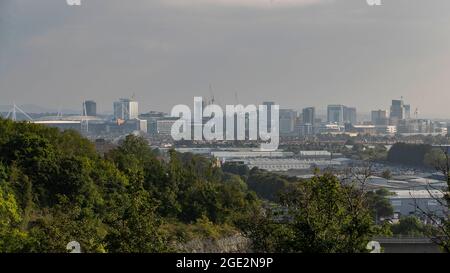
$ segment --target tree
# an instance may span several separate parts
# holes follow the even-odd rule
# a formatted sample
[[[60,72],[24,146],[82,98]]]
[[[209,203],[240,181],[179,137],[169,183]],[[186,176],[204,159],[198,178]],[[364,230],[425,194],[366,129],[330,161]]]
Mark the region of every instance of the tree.
[[[330,174],[324,174],[295,185],[292,191],[284,194],[281,199],[284,217],[275,217],[270,211],[262,221],[257,221],[252,228],[246,231],[247,236],[252,240],[253,246],[259,248],[269,245],[268,249],[259,249],[265,251],[281,250],[285,252],[314,252],[318,253],[365,252],[366,246],[374,232],[374,224],[368,208],[367,208],[360,192],[352,187],[341,185],[337,177]],[[269,236],[262,244],[257,241],[267,235],[268,230],[279,232],[284,236],[277,235]]]
[[[441,172],[445,173],[447,171],[446,168],[448,159],[446,157],[445,153],[446,152],[441,149],[437,148],[434,148],[426,154],[424,158],[424,163],[428,166],[436,169]]]
[[[248,216],[255,213],[258,209],[260,205],[257,197],[255,193],[248,191],[248,188],[246,184],[240,177],[235,175],[225,177],[223,182],[218,185],[218,200],[220,204],[220,213],[218,219],[220,223],[228,222],[232,222],[237,219]]]
[[[145,191],[141,190],[129,196],[123,200],[124,204],[111,212],[108,222],[110,227],[106,239],[107,249],[111,252],[134,253],[141,253],[164,252],[170,249],[169,245],[160,228],[162,222],[155,212],[155,205],[149,194]]]
[[[233,162],[227,162],[222,165],[222,170],[225,172],[234,174],[242,176],[248,176],[250,171],[247,165]]]
[[[450,192],[449,194],[450,186],[450,148],[446,144],[437,149],[432,149],[425,157],[425,163],[435,168],[439,172],[443,174],[446,180],[447,187],[441,191],[443,195],[443,198],[434,198],[437,203],[443,208],[443,216],[437,214],[422,210],[418,208],[424,218],[428,220],[432,224],[433,228],[429,229],[427,234],[433,242],[440,246],[445,252],[450,253],[450,221],[448,218],[448,212],[450,209]],[[428,187],[434,189],[432,185]],[[429,193],[432,197],[433,194]]]
[[[246,182],[247,182],[248,188],[256,193],[260,198],[272,201],[278,201],[280,195],[288,189],[290,184],[286,178],[279,175],[268,172],[262,171],[255,168],[250,171],[250,174]]]
[[[264,213],[256,213],[252,216],[238,221],[239,226],[242,231],[244,236],[250,239],[251,243],[250,247],[252,252],[261,253],[288,253],[301,251],[296,249],[293,249],[292,244],[296,239],[293,228],[289,224],[279,222],[274,220],[278,215],[269,209],[266,209]]]
[[[90,253],[91,252],[106,252],[105,247],[104,238],[106,234],[106,230],[101,220],[91,209],[81,207],[70,202],[68,197],[60,196],[59,203],[50,209],[43,212],[43,216],[30,224],[30,241],[27,252],[48,253],[67,253],[66,247],[69,242],[76,241],[80,243],[82,252]]]
[[[202,236],[207,233],[194,228],[201,225],[206,231],[211,227],[216,236],[222,235],[229,231],[237,217],[248,215],[258,204],[256,196],[248,190],[246,185],[239,177],[227,175],[210,159],[191,154],[180,154],[173,150],[169,152],[170,160],[165,160],[153,152],[144,138],[128,135],[118,147],[106,154],[104,159],[99,156],[90,142],[73,131],[60,131],[40,125],[0,120],[0,251],[13,252],[66,252],[67,243],[74,240],[80,243],[83,252],[159,252],[168,251],[176,238],[162,223],[170,222]]]
[[[6,189],[0,183],[0,253],[9,252],[18,252],[23,251],[25,246],[27,242],[28,237],[27,233],[20,230],[21,214],[14,195]]]
[[[376,220],[377,223],[380,218],[385,218],[393,216],[394,212],[394,210],[390,202],[386,197],[390,195],[389,191],[388,191],[384,189],[381,189],[374,192],[368,192],[366,196],[369,208],[371,211],[373,216]]]
[[[401,218],[398,224],[394,224],[391,228],[394,235],[400,235],[417,236],[421,236],[425,235],[425,228],[424,226],[418,218],[414,216],[409,216]]]
[[[416,166],[424,166],[425,155],[431,151],[432,149],[431,145],[425,144],[417,144],[395,143],[391,148],[388,153],[387,160],[393,163],[409,165]]]
[[[381,175],[381,177],[387,180],[392,179],[392,175],[391,171],[387,169],[388,170],[384,170]]]

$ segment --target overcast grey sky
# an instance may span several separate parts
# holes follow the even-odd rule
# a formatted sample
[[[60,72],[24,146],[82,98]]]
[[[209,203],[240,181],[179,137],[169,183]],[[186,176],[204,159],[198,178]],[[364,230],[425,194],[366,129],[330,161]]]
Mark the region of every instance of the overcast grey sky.
[[[364,0],[100,0],[82,0],[82,7],[68,7],[64,0],[0,0],[0,104],[35,104],[47,107],[79,108],[83,99],[93,99],[99,102],[99,111],[111,111],[113,99],[135,95],[140,102],[141,112],[152,110],[169,111],[173,105],[180,103],[192,105],[194,95],[209,96],[209,85],[213,85],[213,93],[220,104],[234,104],[237,91],[240,104],[259,103],[266,100],[274,100],[284,108],[299,108],[312,105],[322,109],[328,104],[339,103],[355,106],[362,112],[388,107],[391,99],[402,96],[425,117],[450,117],[450,0],[383,0],[382,7],[369,7]]]

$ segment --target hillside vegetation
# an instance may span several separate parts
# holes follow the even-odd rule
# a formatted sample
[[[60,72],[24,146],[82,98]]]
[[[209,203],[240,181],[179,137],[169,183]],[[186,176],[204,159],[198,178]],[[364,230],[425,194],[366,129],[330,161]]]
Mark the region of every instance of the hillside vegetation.
[[[333,174],[325,174],[306,181],[275,175],[255,169],[249,170],[244,167],[216,166],[212,160],[190,154],[180,154],[170,150],[169,158],[165,159],[152,150],[144,139],[130,135],[116,148],[102,156],[98,155],[92,143],[73,131],[61,131],[43,126],[0,119],[0,252],[66,252],[67,242],[79,241],[83,252],[166,252],[185,251],[195,244],[217,240],[219,246],[227,238],[238,238],[243,235],[251,243],[247,251],[270,252],[365,252],[365,246],[377,229],[374,223],[369,203],[357,189],[342,186]],[[282,215],[276,215],[275,211],[281,211]]]

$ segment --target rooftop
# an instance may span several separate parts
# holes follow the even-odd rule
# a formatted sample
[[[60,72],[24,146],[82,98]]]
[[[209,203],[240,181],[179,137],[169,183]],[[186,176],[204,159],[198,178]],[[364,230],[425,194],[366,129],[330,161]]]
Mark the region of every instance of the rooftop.
[[[391,196],[387,197],[390,199],[404,199],[419,198],[423,199],[436,198],[443,198],[445,194],[441,191],[437,190],[392,190],[394,191],[390,191],[396,195]]]

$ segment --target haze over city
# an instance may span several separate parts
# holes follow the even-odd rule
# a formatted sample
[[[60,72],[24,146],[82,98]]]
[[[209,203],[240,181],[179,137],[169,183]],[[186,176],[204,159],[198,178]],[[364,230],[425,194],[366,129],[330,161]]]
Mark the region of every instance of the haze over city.
[[[324,110],[327,104],[344,104],[357,107],[359,112],[367,113],[374,109],[388,109],[391,99],[403,97],[425,117],[448,118],[450,55],[450,2],[443,0],[428,1],[412,0],[383,1],[383,6],[371,7],[363,0],[293,0],[263,1],[155,0],[151,1],[135,0],[126,5],[117,0],[84,0],[81,7],[70,7],[62,0],[2,0],[0,4],[0,104],[33,104],[54,109],[59,108],[80,109],[81,102],[86,99],[97,100],[99,112],[112,112],[112,102],[118,98],[136,96],[143,111],[155,110],[168,111],[177,103],[191,104],[194,95],[210,96],[210,84],[217,103],[234,105],[236,92],[240,103],[253,104],[268,100],[277,102],[281,107],[299,109],[310,105]]]
[[[133,268],[142,259],[145,268],[185,272],[217,271],[280,272],[282,267],[295,269],[327,266],[364,270],[367,265],[387,267],[403,273],[420,265],[446,265],[436,260],[388,257],[390,253],[450,253],[450,0],[23,0],[0,0],[0,261],[10,261],[13,268],[20,266],[54,268],[88,268],[81,262],[65,262],[68,252],[70,257],[84,257],[92,253],[100,253],[88,259],[104,271],[104,266]],[[2,253],[21,254],[19,264],[9,255],[2,260]],[[39,263],[22,259],[39,253]],[[119,260],[124,252],[132,263]]]

